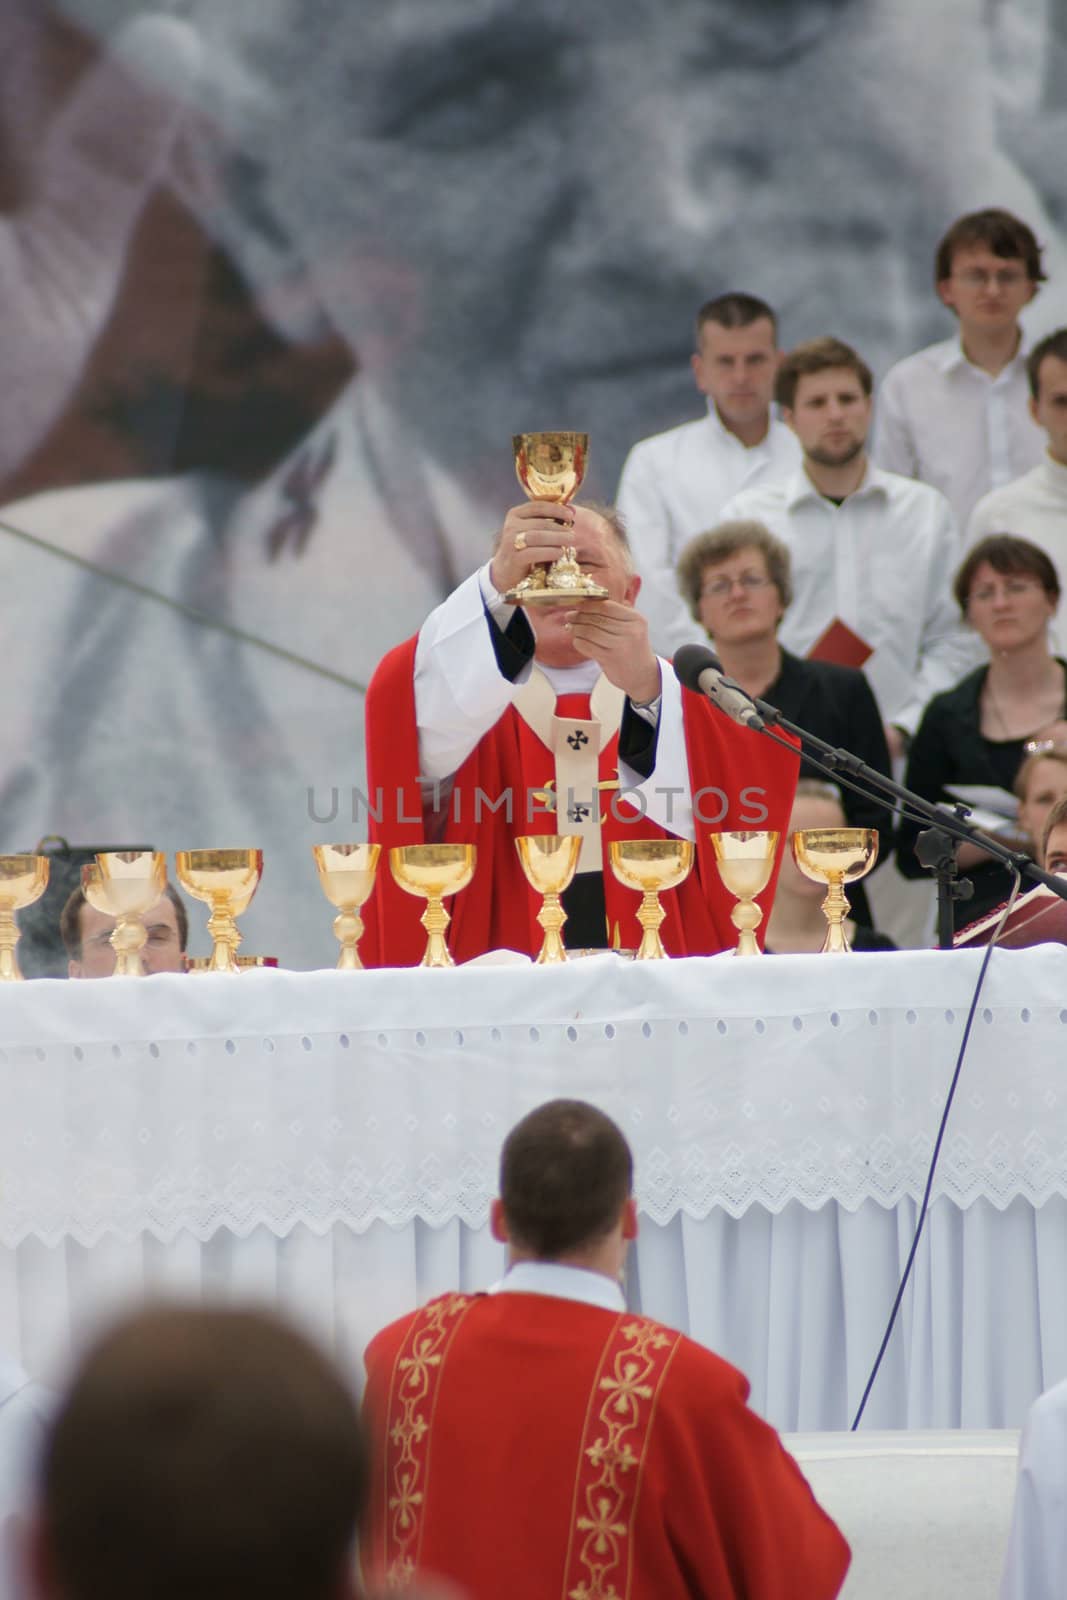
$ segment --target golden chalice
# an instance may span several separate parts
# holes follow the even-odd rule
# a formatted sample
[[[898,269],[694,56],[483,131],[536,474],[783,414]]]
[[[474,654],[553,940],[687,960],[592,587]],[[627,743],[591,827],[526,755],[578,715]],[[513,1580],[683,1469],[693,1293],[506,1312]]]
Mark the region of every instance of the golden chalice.
[[[389,852],[390,869],[397,884],[408,893],[425,898],[427,906],[420,920],[428,935],[426,948],[420,966],[446,969],[455,965],[445,939],[445,932],[451,919],[443,904],[443,898],[458,892],[468,885],[474,875],[477,848],[473,845],[441,843],[394,847]]]
[[[826,883],[829,890],[821,905],[829,927],[821,952],[851,952],[851,947],[842,926],[850,908],[843,886],[864,877],[876,863],[878,851],[878,833],[874,829],[830,828],[801,830],[793,834],[793,853],[798,867],[809,879]]]
[[[179,882],[191,895],[209,905],[211,912],[207,926],[214,940],[213,951],[206,970],[213,973],[234,973],[240,970],[235,954],[242,940],[234,919],[246,910],[259,884],[263,867],[263,851],[256,849],[203,849],[176,852],[176,866]]]
[[[162,898],[166,884],[166,859],[163,853],[147,850],[98,852],[94,863],[86,863],[81,869],[82,887],[86,900],[94,909],[116,921],[109,940],[116,958],[113,976],[144,976],[140,952],[148,938],[142,917]]]
[[[689,840],[670,839],[618,840],[609,843],[609,858],[613,873],[625,885],[642,893],[643,898],[636,914],[643,933],[636,960],[663,959],[668,957],[658,932],[667,914],[659,901],[660,892],[675,887],[685,879],[692,867],[695,847]]]
[[[379,844],[358,843],[314,846],[313,851],[321,887],[329,902],[339,910],[333,924],[333,931],[341,946],[337,969],[351,971],[364,969],[358,954],[358,943],[364,931],[364,923],[359,913],[372,891],[381,848]]]
[[[563,431],[519,434],[512,437],[517,476],[528,498],[565,503],[572,499],[584,477],[588,455],[588,434]],[[574,546],[566,546],[561,557],[549,565],[536,566],[504,597],[512,604],[550,603],[607,598],[608,591],[579,570]]]
[[[537,918],[545,934],[535,964],[552,964],[564,961],[568,958],[560,933],[567,918],[559,897],[571,882],[576,869],[582,843],[580,835],[536,835],[516,837],[515,843],[525,875],[532,887],[544,897]]]
[[[776,831],[737,830],[711,834],[711,838],[720,878],[738,902],[731,911],[731,921],[739,933],[735,955],[759,955],[763,953],[755,937],[755,931],[762,921],[763,913],[755,898],[767,886],[773,870],[779,836]]]
[[[23,976],[19,967],[15,952],[20,935],[14,913],[36,901],[44,892],[49,880],[50,862],[48,856],[31,854],[0,855],[0,981],[22,981]]]

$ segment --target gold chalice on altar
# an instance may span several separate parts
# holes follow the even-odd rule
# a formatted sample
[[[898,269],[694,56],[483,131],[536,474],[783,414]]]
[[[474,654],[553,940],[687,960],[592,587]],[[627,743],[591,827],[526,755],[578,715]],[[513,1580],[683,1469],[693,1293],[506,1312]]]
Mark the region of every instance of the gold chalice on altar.
[[[515,843],[525,875],[532,887],[544,897],[537,918],[545,934],[535,964],[552,964],[565,961],[568,957],[560,934],[567,917],[559,897],[572,881],[577,865],[582,843],[581,835],[536,835],[516,837]]]
[[[364,931],[364,923],[359,913],[372,891],[381,848],[379,844],[356,843],[312,846],[321,889],[332,905],[339,909],[333,924],[333,931],[341,946],[337,969],[349,971],[362,970],[363,966],[358,954],[358,943]]]
[[[144,976],[140,952],[148,938],[142,917],[157,904],[166,887],[166,859],[163,853],[149,850],[98,852],[94,862],[84,864],[81,870],[82,889],[87,901],[96,911],[116,920],[109,940],[116,957],[113,977]]]
[[[694,853],[692,841],[671,839],[617,840],[609,843],[609,857],[613,874],[625,885],[642,893],[643,898],[636,914],[643,933],[636,960],[663,959],[668,957],[658,932],[667,914],[659,901],[660,892],[675,887],[683,881],[692,868]]]
[[[258,886],[262,874],[263,854],[259,849],[202,849],[176,852],[176,865],[179,882],[191,895],[207,904],[211,911],[207,926],[214,940],[213,951],[206,970],[213,973],[234,973],[240,970],[235,954],[241,942],[235,919],[246,910]]]
[[[828,930],[821,952],[851,952],[851,947],[842,926],[850,908],[843,886],[864,877],[875,865],[878,853],[878,834],[875,829],[839,828],[799,830],[792,835],[793,854],[800,871],[811,880],[828,884],[828,892],[821,905],[828,924]]]
[[[466,888],[473,876],[476,863],[475,845],[443,843],[392,847],[389,853],[390,868],[397,883],[406,892],[427,899],[427,906],[420,920],[428,935],[426,948],[420,966],[444,968],[455,966],[444,936],[451,918],[443,905],[443,899]]]
[[[754,898],[767,887],[773,870],[779,836],[775,831],[738,830],[713,833],[711,839],[719,874],[724,884],[737,901],[731,912],[731,921],[739,933],[735,955],[761,955],[762,951],[755,937],[755,931],[762,921],[763,911]]]
[[[50,862],[48,856],[31,854],[0,855],[0,981],[22,981],[23,977],[15,953],[20,934],[14,913],[36,901],[44,892],[49,880]]]
[[[517,476],[528,498],[565,503],[572,499],[584,477],[588,456],[588,435],[584,433],[560,431],[513,435],[513,448]],[[566,546],[561,557],[548,565],[535,566],[514,588],[506,592],[505,599],[514,604],[575,602],[580,600],[608,598],[608,591],[579,569],[574,546]]]

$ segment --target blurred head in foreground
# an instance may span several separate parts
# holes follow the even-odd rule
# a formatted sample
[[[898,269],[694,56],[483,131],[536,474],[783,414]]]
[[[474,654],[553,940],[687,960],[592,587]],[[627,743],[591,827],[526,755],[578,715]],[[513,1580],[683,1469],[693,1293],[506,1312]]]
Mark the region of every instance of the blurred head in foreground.
[[[142,1310],[105,1333],[84,1358],[51,1427],[41,1466],[38,1511],[28,1554],[34,1600],[318,1600],[352,1600],[356,1594],[353,1555],[356,1526],[366,1494],[368,1468],[355,1404],[338,1372],[302,1335],[265,1312],[171,1306]]]

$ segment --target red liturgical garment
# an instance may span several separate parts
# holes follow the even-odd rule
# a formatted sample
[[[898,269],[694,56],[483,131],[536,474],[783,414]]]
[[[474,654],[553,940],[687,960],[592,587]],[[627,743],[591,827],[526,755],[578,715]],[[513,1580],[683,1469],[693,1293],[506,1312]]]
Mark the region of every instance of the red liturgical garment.
[[[401,1589],[418,1576],[451,1579],[472,1600],[796,1600],[832,1600],[844,1580],[850,1550],[774,1432],[747,1407],[748,1383],[737,1370],[684,1336],[640,1316],[544,1295],[506,1292],[486,1297],[445,1296],[383,1330],[368,1347],[365,1405],[377,1470],[363,1546],[366,1581]]]
[[[541,901],[525,880],[513,841],[519,834],[556,833],[555,815],[538,796],[551,797],[554,775],[553,754],[513,707],[508,708],[463,763],[433,825],[423,811],[413,681],[415,638],[389,652],[376,670],[366,701],[368,794],[372,805],[370,835],[386,848],[432,839],[476,844],[478,856],[472,884],[451,900],[450,948],[458,963],[499,947],[535,954],[543,936],[535,918]],[[685,882],[660,896],[666,915],[660,934],[669,955],[709,955],[736,944],[737,933],[729,918],[735,901],[719,879],[710,842],[712,830],[757,828],[777,831],[784,844],[798,769],[798,756],[729,721],[702,697],[682,690],[690,786],[697,817],[696,864]],[[383,858],[372,898],[365,910],[366,932],[359,951],[366,966],[417,965],[425,946],[418,901],[397,887]],[[610,840],[670,837],[618,792],[618,735],[614,735],[600,753],[601,811],[604,860]],[[619,883],[606,865],[604,881],[609,943],[634,948],[641,938],[636,915],[641,895]],[[767,917],[777,878],[777,859],[773,876],[759,900]],[[567,696],[567,715],[575,715],[574,696]]]

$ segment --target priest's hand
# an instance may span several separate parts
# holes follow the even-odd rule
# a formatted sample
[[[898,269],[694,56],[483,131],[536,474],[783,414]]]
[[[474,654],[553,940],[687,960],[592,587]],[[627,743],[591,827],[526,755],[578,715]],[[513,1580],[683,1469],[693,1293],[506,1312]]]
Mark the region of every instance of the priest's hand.
[[[638,704],[648,703],[661,693],[660,666],[649,642],[647,620],[628,603],[610,600],[586,601],[566,615],[566,621],[574,648],[579,654],[597,662],[608,679]]]
[[[535,565],[557,560],[568,545],[574,546],[575,538],[573,528],[575,512],[571,506],[559,503],[533,500],[524,502],[508,512],[498,539],[490,571],[490,580],[498,593],[503,594],[518,584]]]

